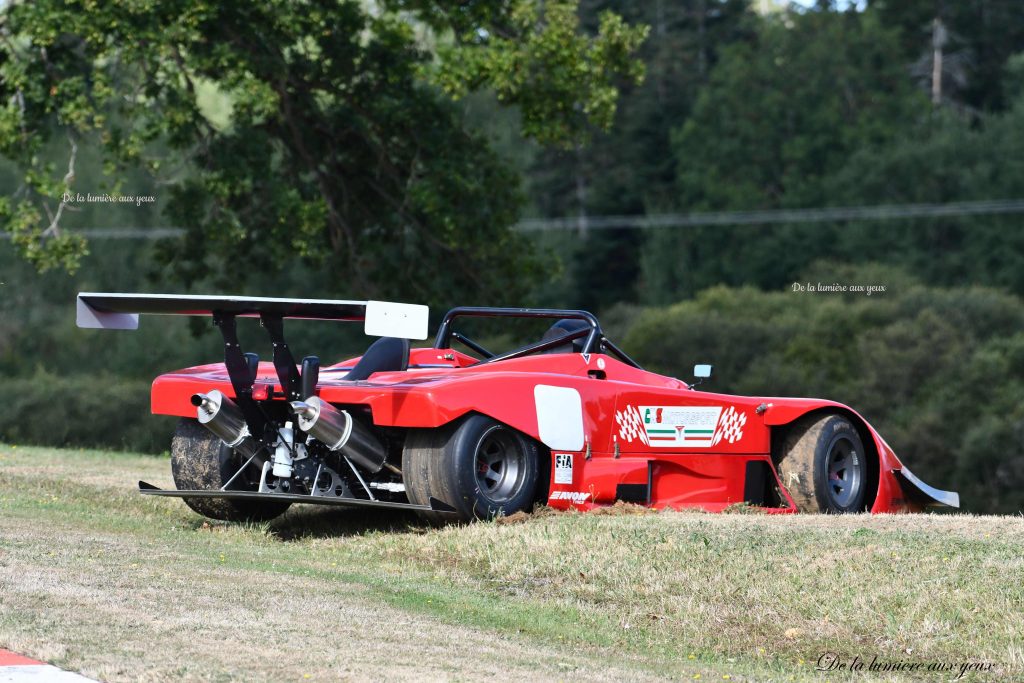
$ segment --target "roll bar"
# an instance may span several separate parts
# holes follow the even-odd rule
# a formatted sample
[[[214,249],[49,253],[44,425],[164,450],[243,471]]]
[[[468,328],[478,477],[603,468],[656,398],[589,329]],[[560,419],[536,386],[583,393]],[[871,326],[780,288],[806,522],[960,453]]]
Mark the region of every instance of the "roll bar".
[[[517,350],[487,358],[481,363],[487,363],[525,356],[559,346],[565,343],[586,336],[581,353],[586,354],[609,351],[623,362],[633,367],[640,368],[638,364],[609,340],[605,336],[596,317],[592,313],[583,310],[561,309],[507,308],[484,307],[457,307],[448,311],[441,322],[434,345],[435,349],[450,349],[453,338],[464,343],[466,337],[452,330],[452,324],[455,319],[461,317],[493,317],[564,319],[577,319],[587,323],[589,327],[567,333],[556,339],[538,342]],[[478,344],[466,344],[477,351],[481,351]]]

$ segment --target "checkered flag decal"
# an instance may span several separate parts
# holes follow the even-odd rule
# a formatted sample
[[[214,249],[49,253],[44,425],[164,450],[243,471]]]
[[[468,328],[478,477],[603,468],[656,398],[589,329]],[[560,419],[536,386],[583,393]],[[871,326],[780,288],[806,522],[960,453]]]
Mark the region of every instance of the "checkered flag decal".
[[[644,445],[649,445],[648,437],[638,410],[635,406],[629,405],[622,411],[616,411],[616,421],[619,426],[619,438],[629,443],[638,438]]]
[[[741,439],[743,435],[743,428],[746,422],[747,417],[745,412],[737,412],[734,406],[730,406],[721,416],[711,445],[715,446],[723,439],[731,444]]]

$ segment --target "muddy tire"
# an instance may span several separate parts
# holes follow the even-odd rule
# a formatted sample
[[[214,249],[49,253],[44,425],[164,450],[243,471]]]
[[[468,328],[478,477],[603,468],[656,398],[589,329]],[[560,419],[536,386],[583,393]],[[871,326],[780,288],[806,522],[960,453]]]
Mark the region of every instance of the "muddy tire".
[[[436,523],[485,519],[531,510],[535,499],[539,476],[539,448],[534,440],[486,416],[474,415],[449,428],[409,431],[403,455],[403,477],[410,503],[429,506],[431,497],[454,509],[451,513],[425,512],[420,515]]]
[[[233,451],[196,420],[183,418],[179,422],[172,440],[171,451],[172,476],[177,490],[219,490],[235,473],[244,461]],[[184,502],[194,511],[209,518],[228,521],[267,521],[280,515],[288,509],[290,503],[243,500],[183,498]],[[254,476],[242,483],[238,488],[248,487],[256,490],[255,468],[250,467]],[[244,474],[231,485],[234,489],[246,475]]]
[[[864,509],[869,478],[868,453],[856,428],[847,416],[834,414],[814,415],[798,421],[790,428],[776,458],[776,465],[780,480],[801,512],[849,513],[860,512]]]

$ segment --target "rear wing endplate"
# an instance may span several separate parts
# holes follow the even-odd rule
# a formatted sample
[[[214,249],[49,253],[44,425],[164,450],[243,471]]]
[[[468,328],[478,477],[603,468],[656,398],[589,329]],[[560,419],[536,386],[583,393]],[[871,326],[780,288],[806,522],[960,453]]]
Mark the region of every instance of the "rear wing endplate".
[[[82,292],[77,297],[77,326],[83,328],[133,330],[138,328],[140,314],[182,315],[189,316],[220,316],[347,321],[363,321],[365,334],[373,336],[382,336],[421,340],[428,338],[428,306],[392,302],[309,299],[290,299],[257,297],[122,293],[94,293]]]

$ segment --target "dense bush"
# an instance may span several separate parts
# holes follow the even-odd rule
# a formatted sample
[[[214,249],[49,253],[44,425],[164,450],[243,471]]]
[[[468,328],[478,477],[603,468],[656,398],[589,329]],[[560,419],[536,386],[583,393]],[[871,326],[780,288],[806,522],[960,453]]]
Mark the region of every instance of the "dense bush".
[[[63,377],[40,370],[35,376],[9,380],[5,383],[6,405],[0,413],[0,442],[59,446],[96,447],[155,453],[167,452],[176,418],[150,415],[149,381],[125,380],[109,375]]]
[[[923,286],[900,272],[874,267],[860,270],[820,266],[801,282],[841,283],[883,284],[887,292],[870,296],[863,293],[764,292],[750,288],[716,287],[672,307],[648,309],[636,317],[624,340],[625,347],[640,362],[654,371],[686,379],[694,363],[709,362],[717,367],[708,391],[760,395],[813,396],[837,400],[857,409],[877,428],[909,467],[935,486],[960,491],[966,509],[977,512],[1014,512],[1024,509],[1024,304],[1019,297],[980,287],[946,289]]]

